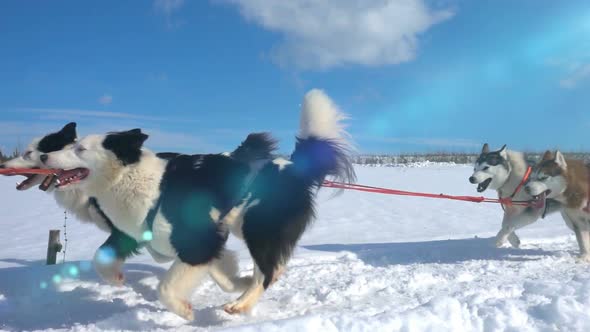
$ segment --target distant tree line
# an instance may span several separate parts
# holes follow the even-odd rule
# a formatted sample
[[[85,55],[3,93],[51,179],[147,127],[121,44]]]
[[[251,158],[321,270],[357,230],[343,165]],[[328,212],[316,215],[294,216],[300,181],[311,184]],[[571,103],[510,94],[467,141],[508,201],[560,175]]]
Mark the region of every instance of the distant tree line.
[[[20,151],[17,149],[15,149],[12,153],[6,154],[0,149],[0,162],[3,162],[16,157],[20,155]]]
[[[428,162],[441,163],[466,164],[473,164],[480,154],[468,153],[443,153],[417,153],[393,155],[357,155],[353,158],[355,164],[375,166],[388,166],[405,165],[417,163],[424,163]],[[568,152],[563,154],[569,159],[580,159],[590,161],[590,152]],[[542,157],[543,153],[537,152],[526,153],[528,159],[533,162],[537,161]]]

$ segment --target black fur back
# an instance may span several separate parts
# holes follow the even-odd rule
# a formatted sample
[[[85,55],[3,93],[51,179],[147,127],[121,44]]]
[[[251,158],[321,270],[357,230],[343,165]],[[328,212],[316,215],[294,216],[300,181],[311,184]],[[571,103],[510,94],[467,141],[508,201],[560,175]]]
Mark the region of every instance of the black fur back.
[[[258,160],[270,159],[277,148],[277,141],[268,133],[255,133],[248,135],[245,141],[242,142],[240,146],[231,153],[231,157],[237,160],[245,162],[252,162]]]
[[[172,225],[172,232],[170,240],[179,257],[183,262],[193,265],[208,263],[212,259],[219,256],[227,238],[226,232],[212,218],[210,213],[213,206],[222,214],[230,210],[240,198],[249,170],[248,165],[222,155],[179,155],[168,163],[161,184],[161,212]]]

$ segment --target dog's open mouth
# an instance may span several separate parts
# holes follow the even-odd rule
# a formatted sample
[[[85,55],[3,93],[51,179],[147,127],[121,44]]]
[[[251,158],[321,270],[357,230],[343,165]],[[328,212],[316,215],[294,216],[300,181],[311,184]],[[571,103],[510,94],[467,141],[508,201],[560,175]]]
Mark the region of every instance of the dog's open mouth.
[[[30,187],[34,185],[35,181],[39,175],[33,174],[21,174],[27,178],[21,182],[17,182],[16,185],[16,189],[20,191],[26,190],[30,188]]]
[[[545,206],[546,201],[547,197],[551,192],[551,190],[546,190],[546,191],[538,195],[533,195],[533,206],[538,209],[544,208]]]
[[[58,175],[53,178],[47,177],[42,186],[47,182],[47,187],[54,183],[57,188],[64,187],[72,184],[77,183],[85,179],[90,173],[89,169],[85,168],[76,168],[74,169],[61,171]]]
[[[486,190],[490,184],[492,180],[492,178],[489,178],[479,184],[477,188],[477,191],[481,193],[482,192]]]

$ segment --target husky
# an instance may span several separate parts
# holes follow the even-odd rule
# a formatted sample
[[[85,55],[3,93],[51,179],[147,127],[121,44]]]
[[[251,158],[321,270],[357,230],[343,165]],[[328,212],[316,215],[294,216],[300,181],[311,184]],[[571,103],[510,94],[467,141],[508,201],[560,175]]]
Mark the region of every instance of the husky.
[[[530,180],[525,189],[534,199],[543,201],[547,199],[557,200],[563,206],[561,213],[568,227],[574,231],[580,249],[579,262],[590,263],[590,165],[586,164],[581,160],[566,159],[560,151],[552,152],[547,150],[541,161],[535,166]]]
[[[174,262],[160,282],[158,288],[159,299],[169,310],[188,320],[194,319],[190,296],[205,274],[212,271],[223,250],[229,231],[244,240],[254,261],[254,272],[246,290],[237,300],[224,306],[228,313],[238,313],[250,310],[264,292],[281,274],[297,242],[314,217],[314,204],[316,193],[326,176],[333,176],[351,182],[355,177],[345,133],[341,123],[344,117],[326,95],[318,90],[312,90],[305,96],[296,146],[289,160],[274,157],[251,162],[240,161],[239,154],[180,155],[170,160],[163,160],[142,146],[149,136],[139,129],[89,136],[79,141],[70,149],[49,153],[44,159],[47,167],[63,170],[55,183],[58,190],[75,187],[96,198],[101,207],[119,229],[140,242],[144,241],[160,255],[172,258]]]
[[[507,149],[506,145],[496,151],[490,151],[489,145],[485,143],[474,167],[474,172],[469,179],[470,183],[477,184],[477,191],[481,193],[488,189],[496,190],[500,198],[509,198],[515,201],[532,201],[533,197],[523,189],[531,173],[533,164],[525,154]],[[496,247],[502,247],[508,242],[517,249],[520,245],[520,240],[514,231],[533,223],[547,214],[560,210],[560,206],[555,200],[547,200],[545,204],[529,206],[509,205],[502,205],[504,212],[502,227],[496,237]]]

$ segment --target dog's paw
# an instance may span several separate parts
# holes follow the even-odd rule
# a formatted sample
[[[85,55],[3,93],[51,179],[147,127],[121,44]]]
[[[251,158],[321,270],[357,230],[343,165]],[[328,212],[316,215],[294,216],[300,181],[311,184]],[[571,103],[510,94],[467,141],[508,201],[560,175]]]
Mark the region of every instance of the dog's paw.
[[[223,306],[225,312],[232,315],[236,314],[240,314],[248,312],[251,310],[251,306],[250,306],[243,302],[238,300],[238,301],[231,302]]]
[[[166,307],[172,312],[176,314],[184,319],[188,321],[193,321],[194,319],[193,306],[188,301],[182,300],[178,300],[174,301],[170,301],[167,303],[165,303]]]
[[[575,262],[579,264],[589,264],[590,262],[590,254],[583,254],[585,255],[581,255],[577,257],[576,256]]]
[[[508,246],[508,244],[506,240],[502,239],[497,239],[495,242],[495,247],[498,248],[507,248]]]
[[[513,232],[508,238],[508,240],[510,244],[512,247],[517,249],[520,248],[521,242],[518,236],[516,236]]]
[[[171,296],[170,294],[165,294],[160,291],[159,298],[160,302],[170,311],[188,321],[193,321],[194,319],[193,306],[186,300]]]
[[[121,267],[122,263],[103,264],[95,262],[94,265],[95,270],[101,279],[106,282],[112,285],[119,286],[123,285],[125,283],[125,279],[124,275],[121,271]]]

